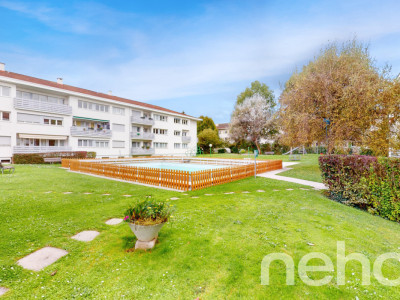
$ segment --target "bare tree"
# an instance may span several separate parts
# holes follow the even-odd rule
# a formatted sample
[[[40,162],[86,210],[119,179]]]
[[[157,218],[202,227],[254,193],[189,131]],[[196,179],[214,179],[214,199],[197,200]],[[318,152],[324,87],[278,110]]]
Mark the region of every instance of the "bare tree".
[[[274,112],[270,103],[268,103],[264,97],[257,93],[252,96],[245,99],[242,104],[237,104],[231,118],[230,127],[230,135],[236,142],[246,140],[253,142],[260,153],[260,139],[270,137],[275,131]]]

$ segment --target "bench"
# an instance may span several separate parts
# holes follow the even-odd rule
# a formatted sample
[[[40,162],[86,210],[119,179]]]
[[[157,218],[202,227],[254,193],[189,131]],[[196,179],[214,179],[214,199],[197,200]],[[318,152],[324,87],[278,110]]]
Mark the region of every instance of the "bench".
[[[47,163],[61,163],[62,160],[61,157],[51,157],[49,158],[44,158],[44,162]]]
[[[7,166],[3,165],[0,161],[0,167],[2,174],[4,174],[4,170],[9,170],[9,173],[13,172],[12,173],[16,172],[15,171],[15,168],[14,167],[10,165],[5,165]]]

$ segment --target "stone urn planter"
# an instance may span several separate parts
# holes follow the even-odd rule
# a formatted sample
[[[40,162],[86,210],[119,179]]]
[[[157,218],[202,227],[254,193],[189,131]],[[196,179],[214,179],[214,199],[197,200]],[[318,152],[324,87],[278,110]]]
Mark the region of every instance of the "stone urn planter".
[[[132,231],[135,235],[137,237],[138,241],[147,242],[151,241],[157,238],[159,232],[163,226],[166,222],[161,223],[153,225],[141,225],[129,223],[129,225]]]

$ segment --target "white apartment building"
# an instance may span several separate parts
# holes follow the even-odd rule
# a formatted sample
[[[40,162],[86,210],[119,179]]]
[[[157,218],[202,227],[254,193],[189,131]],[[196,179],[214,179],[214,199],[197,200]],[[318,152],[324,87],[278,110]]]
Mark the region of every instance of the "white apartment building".
[[[14,153],[31,153],[69,151],[87,151],[96,152],[98,157],[126,157],[134,155],[187,155],[195,152],[197,147],[197,123],[200,119],[164,108],[107,94],[100,93],[63,84],[61,77],[54,82],[15,73],[5,71],[5,65],[0,62],[0,161],[9,161]]]

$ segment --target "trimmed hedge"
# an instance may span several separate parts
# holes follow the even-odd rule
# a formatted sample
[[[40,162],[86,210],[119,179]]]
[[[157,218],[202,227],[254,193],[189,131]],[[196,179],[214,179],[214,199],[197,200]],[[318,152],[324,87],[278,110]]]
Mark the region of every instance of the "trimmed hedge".
[[[88,152],[84,151],[70,151],[66,152],[59,152],[37,153],[15,154],[13,156],[13,163],[16,164],[44,164],[44,158],[52,158],[56,157],[67,158],[73,158],[78,159],[87,158],[88,156]],[[96,156],[96,152],[91,152],[90,156],[94,153],[94,157]]]
[[[319,163],[322,174],[323,182],[328,186],[330,198],[341,203],[357,207],[397,222],[400,222],[400,159],[388,158],[378,158],[369,156],[353,155],[349,156],[341,155],[332,155],[328,156],[319,156]]]

